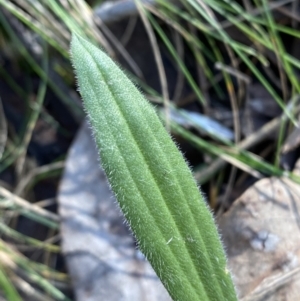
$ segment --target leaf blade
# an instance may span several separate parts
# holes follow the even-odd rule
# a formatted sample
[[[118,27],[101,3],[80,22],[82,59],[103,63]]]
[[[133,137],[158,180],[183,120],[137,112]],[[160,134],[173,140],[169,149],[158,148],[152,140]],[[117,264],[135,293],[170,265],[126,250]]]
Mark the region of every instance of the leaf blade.
[[[163,127],[152,106],[148,103],[131,82],[109,57],[94,46],[81,38],[73,35],[71,46],[71,53],[85,107],[93,129],[102,164],[119,204],[135,235],[142,250],[174,300],[236,300],[233,284],[226,268],[226,259],[211,215],[181,154]]]

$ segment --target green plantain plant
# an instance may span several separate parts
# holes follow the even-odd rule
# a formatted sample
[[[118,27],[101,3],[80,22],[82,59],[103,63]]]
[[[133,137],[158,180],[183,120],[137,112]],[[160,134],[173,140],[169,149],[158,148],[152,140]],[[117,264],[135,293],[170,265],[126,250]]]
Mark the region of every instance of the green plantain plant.
[[[101,161],[111,187],[141,249],[172,298],[179,301],[232,301],[237,299],[231,276],[227,268],[226,257],[212,216],[186,162],[162,124],[154,109],[117,65],[103,52],[89,42],[73,33],[71,45],[71,55],[85,109],[93,130]]]

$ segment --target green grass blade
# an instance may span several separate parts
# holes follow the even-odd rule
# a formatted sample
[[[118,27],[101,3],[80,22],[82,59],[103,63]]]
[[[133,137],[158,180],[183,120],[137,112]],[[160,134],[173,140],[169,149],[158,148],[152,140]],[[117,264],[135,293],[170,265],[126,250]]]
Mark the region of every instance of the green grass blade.
[[[156,31],[175,60],[183,73],[189,84],[197,96],[200,102],[204,105],[206,104],[206,100],[203,95],[193,77],[186,66],[183,61],[179,56],[175,49],[170,41],[167,36],[159,25],[151,15],[147,15],[153,27]]]
[[[0,252],[4,252],[3,253],[10,258],[9,259],[15,263],[14,270],[19,270],[23,275],[25,279],[34,285],[40,287],[46,294],[51,296],[54,300],[69,301],[71,300],[67,297],[53,285],[51,281],[48,280],[46,275],[51,276],[49,275],[53,274],[51,269],[44,265],[36,263],[26,258],[11,248],[11,247],[1,240],[0,241]],[[1,269],[1,261],[0,263],[0,271]],[[18,300],[17,298],[12,300]],[[55,279],[54,277],[51,279]],[[1,288],[1,281],[0,286]]]
[[[147,258],[173,299],[181,301],[237,300],[230,274],[226,266],[226,258],[211,214],[183,157],[167,133],[152,106],[148,103],[131,82],[109,57],[90,43],[77,36],[72,36],[71,53],[86,111],[91,122],[103,167],[122,210],[139,243],[140,248]]]
[[[22,300],[20,296],[15,288],[9,279],[8,275],[5,272],[5,270],[0,261],[0,291],[4,292],[5,296],[6,297],[8,301],[20,301]]]
[[[38,240],[22,234],[15,230],[9,227],[5,224],[1,222],[0,223],[0,233],[5,235],[18,241],[19,242],[25,243],[35,247],[38,248],[44,249],[50,252],[58,253],[60,252],[60,248],[59,246],[48,243],[43,242]]]
[[[55,82],[51,79],[47,75],[41,66],[34,59],[26,48],[22,43],[20,39],[13,30],[0,9],[0,23],[4,28],[7,32],[11,39],[17,46],[16,46],[19,52],[24,58],[40,78],[47,81],[47,83],[56,95],[60,98],[62,102],[66,104],[72,113],[75,119],[81,120],[82,113],[79,107],[75,104],[70,99]],[[0,0],[0,5],[2,4],[2,0]]]

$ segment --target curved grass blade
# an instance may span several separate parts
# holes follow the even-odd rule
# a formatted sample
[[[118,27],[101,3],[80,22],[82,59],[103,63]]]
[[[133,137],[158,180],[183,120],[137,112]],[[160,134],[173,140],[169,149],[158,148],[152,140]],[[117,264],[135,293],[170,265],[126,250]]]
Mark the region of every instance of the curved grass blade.
[[[20,296],[15,288],[11,282],[1,262],[0,263],[0,288],[1,290],[4,294],[8,301],[20,301],[22,300]]]
[[[139,243],[140,248],[147,258],[173,299],[180,301],[237,300],[230,274],[226,267],[226,258],[211,214],[201,194],[183,157],[164,128],[153,108],[144,98],[132,83],[107,55],[85,40],[73,34],[71,45],[71,54],[85,108],[92,126],[102,165],[123,212]]]

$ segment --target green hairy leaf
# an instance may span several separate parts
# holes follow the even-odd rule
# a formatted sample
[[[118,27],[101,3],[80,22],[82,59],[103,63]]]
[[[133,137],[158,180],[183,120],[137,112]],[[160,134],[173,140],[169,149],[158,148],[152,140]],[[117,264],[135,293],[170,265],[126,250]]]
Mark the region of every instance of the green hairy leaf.
[[[92,126],[102,165],[105,171],[112,189],[141,249],[173,299],[178,301],[237,300],[235,291],[227,265],[226,259],[213,218],[182,155],[166,131],[152,106],[141,94],[134,85],[112,60],[103,52],[93,45],[80,37],[73,35],[71,46],[71,55],[78,79],[79,89],[84,102],[84,106]]]

